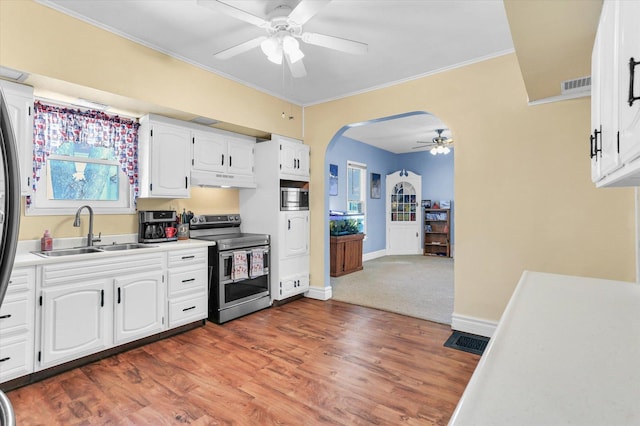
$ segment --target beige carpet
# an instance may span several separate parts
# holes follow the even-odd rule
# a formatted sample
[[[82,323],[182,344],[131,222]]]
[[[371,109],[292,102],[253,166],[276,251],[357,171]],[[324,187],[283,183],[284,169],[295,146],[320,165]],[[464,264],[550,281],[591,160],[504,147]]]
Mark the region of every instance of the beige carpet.
[[[331,279],[333,299],[345,302],[384,310],[450,325],[453,311],[453,259],[418,255],[408,255],[406,256],[387,256],[364,262],[362,271]]]

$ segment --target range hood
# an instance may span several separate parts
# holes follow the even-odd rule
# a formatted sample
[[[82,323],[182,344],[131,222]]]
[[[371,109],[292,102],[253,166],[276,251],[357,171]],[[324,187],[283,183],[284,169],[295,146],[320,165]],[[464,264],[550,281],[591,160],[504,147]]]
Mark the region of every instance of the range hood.
[[[191,170],[191,186],[229,188],[256,188],[257,185],[253,176],[237,175],[213,172]]]

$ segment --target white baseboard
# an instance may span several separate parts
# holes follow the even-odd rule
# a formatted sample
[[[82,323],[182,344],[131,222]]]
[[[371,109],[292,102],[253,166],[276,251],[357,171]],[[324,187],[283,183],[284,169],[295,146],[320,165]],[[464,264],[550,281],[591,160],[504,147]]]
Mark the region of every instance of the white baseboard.
[[[453,313],[452,318],[451,329],[487,337],[492,337],[497,326],[497,322],[482,319]]]
[[[382,250],[376,251],[363,254],[363,261],[366,261],[375,259],[381,257],[386,256],[386,248]]]
[[[320,288],[321,287],[315,287],[311,286],[307,292],[305,292],[305,297],[313,298],[314,299],[326,301],[332,298],[332,286]]]

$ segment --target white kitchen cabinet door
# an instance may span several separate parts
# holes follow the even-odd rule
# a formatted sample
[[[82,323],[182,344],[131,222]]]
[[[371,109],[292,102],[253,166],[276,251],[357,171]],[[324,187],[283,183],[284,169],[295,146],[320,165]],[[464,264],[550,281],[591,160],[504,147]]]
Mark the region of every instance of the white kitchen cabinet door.
[[[42,290],[41,334],[42,338],[39,369],[45,368],[108,348],[111,344],[111,340],[107,336],[107,331],[112,328],[106,326],[112,319],[112,307],[111,292],[107,293],[105,289],[110,288],[108,278],[73,283],[68,285]]]
[[[289,179],[308,181],[309,175],[309,146],[298,141],[277,136],[280,146],[280,173],[282,178]]]
[[[279,300],[283,299],[299,294],[303,293],[309,290],[309,277],[308,272],[304,272],[283,277],[280,282],[279,294],[275,298]]]
[[[8,111],[11,123],[15,133],[20,166],[20,187],[21,195],[30,195],[33,170],[32,166],[33,162],[33,108],[34,104],[33,87],[1,80],[0,81],[0,86],[5,94]]]
[[[280,231],[280,259],[296,256],[304,255],[309,253],[309,211],[292,211],[290,212],[281,212]]]
[[[192,169],[207,172],[226,172],[228,162],[227,141],[222,138],[220,134],[204,131],[192,131],[193,154]]]
[[[592,62],[596,62],[592,70],[592,81],[597,80],[597,102],[591,102],[596,105],[592,108],[592,127],[591,132],[594,137],[592,152],[595,156],[595,161],[599,163],[592,173],[596,180],[620,167],[620,158],[618,150],[617,135],[618,128],[616,119],[618,106],[617,91],[618,82],[617,67],[617,41],[616,32],[618,20],[618,1],[610,1],[603,4]]]
[[[114,279],[114,288],[115,317],[114,328],[114,344],[121,344],[145,337],[163,331],[164,327],[165,305],[165,292],[162,271],[138,274]]]
[[[634,100],[633,97],[640,97],[640,27],[637,22],[640,17],[640,2],[636,1],[619,1],[618,42],[618,52],[617,67],[618,89],[617,93],[618,101],[618,124],[620,143],[620,154],[623,164],[640,156],[640,99]],[[632,87],[631,80],[632,74],[634,78]]]
[[[139,134],[140,182],[140,198],[189,198],[190,194],[191,148],[191,129],[179,125],[180,121],[149,115],[142,118]]]
[[[253,170],[254,166],[254,148],[255,142],[238,138],[229,139],[228,149],[229,159],[228,168],[228,172],[237,175],[249,175],[253,176],[254,172]]]

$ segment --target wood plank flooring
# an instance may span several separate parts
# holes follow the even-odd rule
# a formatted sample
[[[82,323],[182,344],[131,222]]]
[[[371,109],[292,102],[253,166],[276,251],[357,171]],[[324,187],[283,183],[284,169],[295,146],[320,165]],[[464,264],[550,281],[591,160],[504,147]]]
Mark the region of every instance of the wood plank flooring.
[[[134,425],[145,424],[160,425],[183,424],[206,425],[234,424],[239,425],[366,425],[446,425],[480,357],[442,346],[452,331],[448,326],[391,313],[335,301],[321,301],[305,298],[277,307],[270,308],[220,326],[207,322],[206,326],[101,360],[8,393],[15,410],[17,425],[82,425],[101,424]]]

